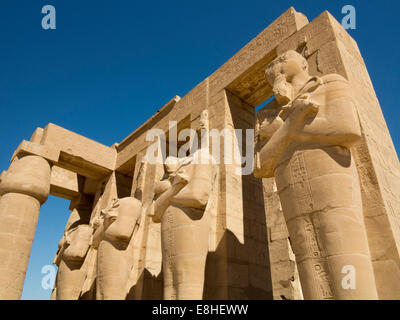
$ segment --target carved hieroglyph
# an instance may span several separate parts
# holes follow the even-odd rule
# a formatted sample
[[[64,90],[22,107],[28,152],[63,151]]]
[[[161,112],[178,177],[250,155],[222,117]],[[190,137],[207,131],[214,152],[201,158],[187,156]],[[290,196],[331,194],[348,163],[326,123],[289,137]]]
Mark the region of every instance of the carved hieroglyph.
[[[257,128],[258,139],[255,154],[255,169],[254,174],[258,177],[275,177],[278,190],[293,249],[296,256],[301,283],[305,299],[378,299],[363,218],[359,181],[353,158],[349,148],[360,138],[361,132],[351,90],[347,81],[339,75],[331,74],[321,77],[310,77],[307,61],[295,51],[287,51],[269,64],[266,70],[266,77],[273,89],[277,103],[275,108],[271,108],[266,118]],[[354,288],[349,289],[344,278],[350,268],[354,273]]]
[[[150,210],[154,222],[161,222],[162,251],[164,290],[164,299],[171,300],[180,299],[202,299],[203,293],[205,266],[208,251],[210,223],[206,208],[210,198],[210,192],[212,188],[213,176],[213,168],[208,149],[209,145],[205,143],[202,147],[189,157],[179,158],[167,157],[165,165],[165,174],[162,180],[155,186],[155,200]],[[208,131],[208,111],[203,111],[200,118],[200,129]],[[199,154],[202,159],[196,158]]]
[[[165,283],[165,298],[250,299],[302,299],[298,286],[299,272],[305,298],[348,299],[377,297],[365,237],[365,226],[379,299],[399,299],[400,267],[400,168],[398,158],[364,62],[355,41],[327,11],[311,21],[291,7],[216,70],[180,99],[177,95],[121,142],[107,146],[50,123],[43,128],[37,128],[29,141],[23,140],[12,155],[10,168],[0,175],[0,299],[16,299],[20,297],[40,207],[49,194],[73,201],[80,197],[89,199],[86,217],[67,226],[57,257],[59,272],[52,298],[77,299],[160,299]],[[176,121],[178,131],[192,127],[199,117],[206,128],[208,109],[210,125],[215,130],[253,129],[255,109],[275,94],[276,99],[258,114],[258,142],[256,156],[256,175],[264,177],[264,194],[261,180],[249,175],[237,176],[237,164],[218,163],[215,167],[194,163],[193,156],[179,159],[177,164],[169,158],[164,167],[147,163],[143,181],[143,197],[136,196],[137,177],[142,176],[139,161],[154,143],[146,138],[148,133],[153,128],[167,134],[171,121]],[[122,212],[130,211],[132,220],[123,227],[134,228],[131,238],[114,239],[111,234]],[[276,57],[290,50],[300,51],[307,60],[312,78],[306,73],[306,63],[292,52],[292,60],[284,57],[269,65]],[[88,230],[97,233],[84,258]],[[137,232],[133,217],[143,212]],[[71,202],[71,223],[79,209]],[[226,142],[212,140],[212,146],[226,147]],[[291,247],[295,252],[299,268],[297,273]],[[113,208],[113,199],[119,199],[120,207]],[[354,112],[353,99],[357,108],[360,125]],[[275,174],[277,189],[273,186]],[[343,289],[354,284],[356,288]],[[114,209],[118,216],[114,222]],[[82,273],[86,277],[82,286]]]

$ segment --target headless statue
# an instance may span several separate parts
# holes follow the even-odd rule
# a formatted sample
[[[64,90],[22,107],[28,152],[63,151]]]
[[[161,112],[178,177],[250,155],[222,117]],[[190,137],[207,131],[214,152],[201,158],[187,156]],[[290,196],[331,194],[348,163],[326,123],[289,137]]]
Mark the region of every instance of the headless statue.
[[[92,228],[87,224],[77,224],[80,220],[80,218],[77,207],[72,212],[65,229],[64,234],[58,245],[58,250],[53,263],[58,266],[58,270],[56,284],[55,298],[58,300],[77,300],[79,297],[84,283],[86,272],[84,265],[84,261],[91,243]]]
[[[183,158],[176,158],[168,157],[164,165],[165,173],[164,178],[155,185],[155,198],[150,211],[154,222],[161,222],[162,258],[164,289],[164,300],[202,299],[206,258],[208,253],[209,223],[209,218],[205,212],[212,188],[213,176],[211,161],[203,161],[209,158],[208,144],[206,144],[191,156]],[[208,114],[205,110],[200,117],[200,129],[204,129],[208,134]],[[201,153],[207,156],[199,163],[193,160]]]
[[[142,209],[141,201],[133,197],[127,197],[120,199],[114,199],[109,207],[101,211],[101,215],[100,220],[96,223],[96,230],[93,236],[93,245],[97,250],[97,277],[96,300],[125,300],[127,292],[127,284],[131,268],[131,261],[130,252],[127,247],[134,236],[139,225]]]
[[[289,51],[274,60],[266,69],[266,77],[273,89],[277,105],[269,111],[269,116],[255,128],[258,141],[256,147],[254,176],[262,178],[275,177],[277,187],[293,250],[296,256],[301,284],[305,299],[378,299],[363,217],[359,179],[350,147],[360,139],[361,131],[351,89],[346,79],[336,74],[331,74],[320,77],[310,77],[307,61],[295,51]],[[346,278],[349,269],[354,279]]]

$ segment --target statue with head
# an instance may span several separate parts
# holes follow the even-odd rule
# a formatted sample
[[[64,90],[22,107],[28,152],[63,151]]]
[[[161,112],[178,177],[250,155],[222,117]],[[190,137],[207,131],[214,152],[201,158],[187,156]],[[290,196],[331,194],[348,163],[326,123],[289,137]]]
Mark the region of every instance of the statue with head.
[[[265,72],[267,80],[272,87],[275,98],[282,106],[287,104],[294,99],[295,95],[299,92],[304,85],[310,78],[308,71],[308,62],[300,55],[294,51],[289,51],[274,60],[273,62],[269,64]]]
[[[310,75],[306,59],[295,51],[288,51],[278,57],[267,66],[265,73],[276,99],[257,114],[254,176],[262,178],[275,177],[278,191],[292,246],[296,257],[304,299],[377,299],[374,276],[363,217],[359,179],[350,148],[361,138],[361,131],[352,91],[348,81],[338,74],[330,74],[319,77]],[[352,271],[352,279],[345,278],[347,273],[342,273],[349,265]]]
[[[209,233],[210,227],[208,206],[211,202],[212,190],[215,176],[208,144],[207,131],[202,140],[201,147],[192,155],[180,158],[167,157],[164,166],[164,177],[156,183],[154,201],[149,212],[154,222],[161,223],[162,259],[164,290],[164,299],[171,300],[193,299],[198,300],[203,298],[203,291],[206,261],[209,247]],[[200,116],[197,132],[208,129],[208,113],[206,109]],[[201,153],[200,161],[197,157]]]
[[[142,185],[141,179],[143,178],[144,164],[143,159],[136,178],[136,188],[134,194],[131,196],[120,198],[114,198],[100,213],[93,221],[95,231],[93,235],[93,248],[97,250],[96,273],[96,300],[125,300],[129,291],[128,282],[133,263],[133,248],[141,221],[143,208]]]

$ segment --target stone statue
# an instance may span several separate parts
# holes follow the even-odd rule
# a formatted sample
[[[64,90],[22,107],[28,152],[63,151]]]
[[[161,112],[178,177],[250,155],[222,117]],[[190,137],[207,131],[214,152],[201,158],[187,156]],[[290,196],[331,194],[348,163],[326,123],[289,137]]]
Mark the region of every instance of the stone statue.
[[[189,157],[179,158],[167,157],[164,166],[166,175],[155,185],[155,200],[150,208],[150,214],[155,222],[161,222],[162,258],[164,289],[164,299],[168,300],[197,299],[202,299],[206,258],[208,253],[209,229],[209,219],[206,208],[209,201],[213,180],[213,170],[212,163],[208,157],[209,153],[207,142]],[[199,130],[204,129],[208,134],[208,111],[202,111]],[[202,153],[202,162],[195,161],[200,153]]]
[[[341,75],[331,74],[319,77],[309,75],[307,61],[295,51],[288,51],[277,58],[266,67],[266,77],[274,92],[276,101],[275,106],[267,112],[267,117],[256,126],[257,143],[255,153],[255,163],[254,176],[259,177],[275,177],[284,215],[298,266],[299,274],[305,299],[377,299],[377,294],[363,217],[359,180],[350,147],[360,139],[361,131],[351,89],[347,81]],[[352,270],[348,275],[346,270]]]
[[[58,266],[58,270],[56,284],[56,291],[55,295],[57,300],[76,300],[79,298],[85,278],[86,273],[86,269],[84,266],[84,261],[91,243],[92,229],[88,224],[80,223],[80,217],[78,209],[74,208],[68,221],[63,236],[58,245],[58,250],[53,263]]]
[[[139,226],[142,209],[141,201],[133,197],[128,197],[120,199],[114,199],[109,207],[101,211],[100,221],[95,222],[96,228],[93,237],[93,245],[97,250],[97,278],[96,300],[125,300],[127,292],[127,284],[130,272],[131,264],[130,253],[127,249],[130,242]]]

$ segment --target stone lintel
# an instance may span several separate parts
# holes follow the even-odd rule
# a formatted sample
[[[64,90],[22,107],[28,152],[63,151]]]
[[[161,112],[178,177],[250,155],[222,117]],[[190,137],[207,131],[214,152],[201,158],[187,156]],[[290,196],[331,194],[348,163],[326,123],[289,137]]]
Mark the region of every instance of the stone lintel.
[[[208,107],[211,100],[226,88],[252,106],[255,106],[266,100],[271,93],[271,90],[264,79],[263,69],[276,55],[276,47],[284,40],[309,23],[306,17],[291,7],[273,22],[257,36],[212,74],[200,83],[175,104],[174,108],[164,107],[149,120],[120,143],[117,147],[118,154],[116,162],[116,169],[126,164],[137,154],[154,142],[145,142],[146,130],[153,128],[158,128],[162,130],[168,130],[168,120],[175,120],[179,122],[190,114],[192,121],[203,110]],[[210,118],[215,115],[211,114]]]
[[[91,195],[86,194],[82,193],[79,193],[78,195],[72,198],[70,203],[69,210],[77,209],[80,210],[85,210],[90,212],[93,206],[93,196]]]
[[[106,146],[95,141],[73,132],[51,123],[50,123],[44,128],[43,136],[41,140],[41,144],[56,149],[60,151],[60,162],[63,158],[74,159],[75,165],[80,165],[84,166],[86,162],[89,167],[96,167],[104,169],[103,171],[113,172],[115,166],[116,152],[115,148]]]
[[[105,167],[104,165],[109,165],[109,162],[101,161],[101,156],[99,153],[99,160],[95,163],[91,162],[84,158],[80,157],[78,153],[72,154],[50,146],[27,141],[23,140],[14,153],[11,159],[12,161],[16,156],[31,155],[37,155],[47,160],[54,165],[58,165],[58,166],[86,177],[97,180],[107,175],[112,173],[113,169],[109,167]],[[68,152],[72,150],[67,148]],[[103,166],[98,164],[103,163]]]
[[[96,180],[100,179],[114,171],[117,151],[114,147],[108,147],[85,137],[50,123],[43,129],[37,128],[29,141],[24,140],[17,149],[12,158],[18,155],[28,155],[28,154],[41,156],[50,162],[71,171]]]
[[[20,144],[17,149],[14,153],[12,157],[11,162],[16,156],[29,155],[36,155],[42,157],[52,163],[57,163],[60,155],[60,151],[56,149],[36,143],[23,140]]]
[[[54,165],[52,168],[51,176],[50,193],[52,195],[66,199],[71,200],[74,198],[79,196],[80,192],[80,188],[79,177],[77,173],[67,170],[58,166]]]

